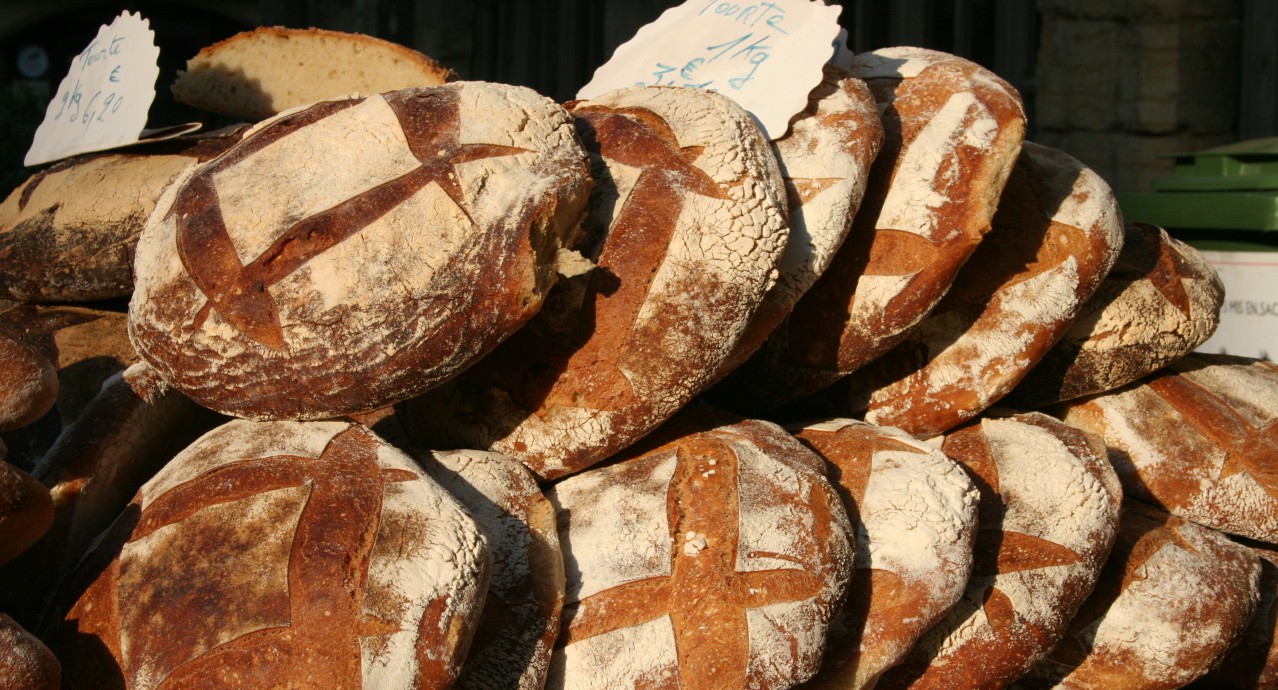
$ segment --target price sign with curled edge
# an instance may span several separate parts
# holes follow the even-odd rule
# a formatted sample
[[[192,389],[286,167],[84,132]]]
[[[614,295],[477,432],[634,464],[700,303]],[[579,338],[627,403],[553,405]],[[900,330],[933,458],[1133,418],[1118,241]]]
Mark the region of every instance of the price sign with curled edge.
[[[785,135],[791,117],[806,108],[809,92],[823,80],[823,65],[831,60],[834,43],[840,30],[837,20],[842,7],[813,0],[774,0],[767,2],[722,2],[718,0],[690,0],[663,13],[657,20],[641,28],[631,40],[619,47],[609,61],[597,69],[591,81],[579,90],[576,98],[589,99],[614,89],[636,85],[664,85],[711,89],[730,97],[754,115],[771,140]]]
[[[145,130],[147,114],[155,95],[159,51],[148,21],[140,15],[124,11],[108,26],[102,26],[94,40],[76,57],[49,105],[24,161],[28,167],[83,153],[98,151],[176,136],[200,128],[198,123],[153,130]]]

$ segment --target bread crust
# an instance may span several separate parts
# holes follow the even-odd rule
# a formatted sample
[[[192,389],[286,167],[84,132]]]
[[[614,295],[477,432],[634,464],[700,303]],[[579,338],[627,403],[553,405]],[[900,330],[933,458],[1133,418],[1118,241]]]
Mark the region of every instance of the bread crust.
[[[203,436],[142,487],[121,518],[85,562],[93,581],[69,612],[58,639],[67,674],[80,682],[91,679],[92,649],[109,651],[128,688],[181,687],[301,687],[384,688],[447,687],[454,681],[472,635],[489,577],[489,547],[476,525],[450,495],[421,472],[409,458],[378,439],[366,427],[340,422],[251,422],[237,419]]]
[[[967,60],[937,51],[917,48],[888,48],[857,55],[851,73],[868,84],[880,107],[885,137],[884,146],[871,169],[868,187],[848,237],[829,268],[794,308],[788,333],[790,359],[815,372],[809,383],[791,388],[788,401],[813,393],[886,353],[934,308],[990,226],[997,202],[1021,148],[1026,122],[1019,94],[1001,78]]]
[[[1061,640],[1071,619],[1094,588],[1117,533],[1122,492],[1099,439],[1042,414],[1033,413],[1002,419],[984,418],[945,436],[940,448],[968,470],[981,492],[980,513],[973,574],[961,601],[912,649],[905,662],[886,673],[876,688],[1002,688],[1027,672]]]
[[[1256,555],[1218,532],[1187,522],[1137,500],[1125,504],[1118,539],[1095,593],[1084,604],[1061,645],[1021,683],[1028,688],[1052,687],[1070,690],[1093,688],[1143,688],[1165,690],[1182,687],[1214,667],[1239,638],[1255,610],[1261,569]]]
[[[325,99],[355,95],[365,96],[405,88],[440,85],[454,80],[457,74],[428,56],[404,46],[371,36],[316,28],[301,29],[272,26],[245,31],[201,49],[178,74],[171,88],[174,100],[193,107],[234,116],[259,119]]]
[[[744,334],[777,277],[777,267],[788,237],[783,186],[776,163],[757,126],[741,107],[720,94],[680,88],[640,87],[615,90],[594,100],[570,104],[591,157],[597,185],[585,223],[581,252],[599,264],[591,273],[560,282],[536,319],[482,361],[454,380],[402,406],[407,432],[427,447],[486,448],[517,458],[545,480],[561,477],[604,460],[652,431],[710,385]]]
[[[1109,446],[1110,457],[1129,494],[1157,505],[1178,516],[1212,528],[1269,543],[1278,543],[1278,487],[1273,470],[1278,459],[1278,366],[1264,360],[1194,352],[1135,383],[1110,392],[1047,408],[1068,423],[1102,436]]]
[[[1016,408],[1031,409],[1114,390],[1149,375],[1190,352],[1208,340],[1219,324],[1219,313],[1225,297],[1224,286],[1215,270],[1195,248],[1170,236],[1164,229],[1146,223],[1130,222],[1125,225],[1123,248],[1113,268],[1061,339],[1002,402]]]
[[[990,231],[956,277],[944,299],[897,347],[840,382],[830,393],[835,398],[846,397],[848,412],[880,425],[895,426],[922,438],[939,434],[979,414],[1007,394],[1061,338],[1112,267],[1123,245],[1122,214],[1108,185],[1091,170],[1064,152],[1026,142],[1001,198]]]
[[[139,245],[138,286],[130,306],[129,334],[137,349],[169,382],[199,403],[226,414],[255,419],[318,419],[372,410],[413,396],[453,375],[486,353],[535,314],[555,278],[555,257],[578,223],[590,186],[585,157],[564,109],[527,88],[457,81],[449,85],[322,103],[257,127],[242,143],[171,187],[153,215]]]
[[[795,429],[796,438],[827,460],[829,478],[835,484],[856,530],[856,567],[847,602],[833,620],[820,673],[802,687],[806,690],[849,690],[873,687],[882,673],[899,662],[921,637],[960,599],[971,575],[979,493],[969,476],[939,449],[917,440],[902,431],[847,419],[830,419]]]
[[[816,672],[830,619],[842,596],[852,569],[851,527],[833,489],[821,474],[822,461],[778,427],[764,422],[746,421],[661,440],[645,453],[565,479],[553,486],[550,497],[557,507],[568,578],[564,631],[552,662],[549,686],[569,688],[604,687],[762,688],[790,687]]]

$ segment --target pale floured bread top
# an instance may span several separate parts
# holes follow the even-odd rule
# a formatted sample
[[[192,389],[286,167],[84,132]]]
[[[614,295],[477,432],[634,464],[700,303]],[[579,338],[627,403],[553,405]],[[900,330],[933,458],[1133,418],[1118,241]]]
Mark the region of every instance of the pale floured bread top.
[[[1278,488],[1271,468],[1278,457],[1275,431],[1278,427],[1278,368],[1266,361],[1194,352],[1181,358],[1159,372],[1120,389],[1052,408],[1065,422],[1103,436],[1111,448],[1113,462],[1129,492],[1160,505],[1179,516],[1219,530],[1269,542],[1278,541]]]
[[[778,267],[780,272],[777,284],[767,297],[761,315],[776,314],[762,322],[772,325],[792,307],[826,269],[846,236],[865,190],[869,169],[882,143],[882,129],[872,96],[864,83],[839,70],[828,68],[825,80],[811,95],[808,108],[793,118],[787,135],[772,143],[786,187],[789,210],[790,236]]]
[[[828,461],[832,480],[844,493],[844,501],[857,532],[857,572],[851,584],[848,601],[833,624],[822,671],[808,688],[870,688],[884,670],[896,664],[922,635],[961,597],[971,573],[979,494],[971,479],[945,453],[896,429],[871,425],[857,420],[838,419],[807,425],[796,431],[796,436]]]
[[[886,675],[884,687],[901,687],[912,680],[916,688],[997,687],[1019,677],[1054,646],[1093,586],[1112,544],[1118,525],[1121,490],[1098,441],[1043,415],[1032,414],[1003,419],[987,419],[946,436],[941,448],[970,471],[982,492],[973,574],[962,600],[923,638],[904,664]]]
[[[293,29],[278,27],[261,27],[229,38],[204,48],[188,62],[171,87],[176,101],[209,111],[252,118],[265,118],[293,107],[331,98],[353,95],[364,96],[405,88],[440,85],[454,78],[453,72],[425,55],[404,46],[370,36],[319,29]]]
[[[228,153],[192,171],[167,191],[138,243],[137,286],[130,309],[130,335],[138,349],[174,385],[200,403],[226,413],[255,418],[322,418],[374,409],[412,395],[449,376],[490,348],[533,315],[554,280],[555,258],[579,218],[590,185],[584,156],[566,110],[526,88],[475,82],[455,82],[445,86],[321,103],[257,130]]]
[[[1065,641],[1032,672],[1033,686],[1078,689],[1105,687],[1179,688],[1213,668],[1246,628],[1259,597],[1260,568],[1257,556],[1244,546],[1230,541],[1225,535],[1180,519],[1134,500],[1124,508],[1118,540],[1097,588],[1071,624]]]
[[[933,313],[893,351],[848,380],[855,408],[864,409],[867,422],[896,426],[918,436],[936,435],[975,416],[1012,390],[1061,337],[1113,265],[1122,247],[1123,229],[1121,212],[1110,187],[1095,173],[1065,153],[1025,141],[1017,165],[1005,189],[990,232],[981,243]]]
[[[1126,223],[1122,252],[1108,274],[1059,342],[1004,401],[1020,408],[1034,408],[1117,389],[1150,374],[1198,347],[1212,335],[1219,323],[1219,313],[1226,292],[1218,274],[1199,251],[1149,223]]]
[[[974,63],[948,54],[919,49],[912,59],[920,67],[903,75],[883,68],[884,62],[906,62],[887,50],[857,55],[850,71],[869,85],[881,112],[886,141],[870,173],[868,187],[850,234],[829,268],[796,306],[791,320],[805,325],[788,329],[790,357],[806,368],[840,374],[852,372],[886,352],[935,307],[958,271],[990,226],[996,203],[1018,154],[1024,136],[1025,116],[1019,95],[1008,84]]]
[[[772,372],[769,368],[774,356],[762,353],[759,358],[770,361],[740,368],[745,359],[760,347],[782,349],[784,343],[763,343],[828,267],[847,235],[866,189],[869,169],[882,145],[883,131],[872,95],[863,82],[838,69],[827,65],[824,82],[811,92],[808,108],[791,119],[788,135],[772,143],[786,187],[789,211],[790,236],[779,265],[779,277],[738,346],[736,355],[726,364],[731,379],[710,395],[727,406],[737,408],[744,398],[772,399],[771,387],[783,387],[793,382],[788,371]],[[762,400],[752,408],[763,409]]]
[[[516,457],[544,479],[559,477],[598,462],[628,446],[669,418],[712,382],[744,336],[765,295],[778,281],[777,267],[788,238],[783,184],[773,153],[749,114],[729,99],[716,93],[682,88],[625,88],[569,104],[590,157],[596,184],[583,230],[582,253],[599,264],[592,273],[559,283],[536,318],[484,360],[452,382],[415,400],[407,428],[417,442],[433,447],[483,447]]]
[[[375,437],[367,428],[347,423],[259,423],[236,420],[205,435],[146,483],[133,504],[138,523],[106,577],[114,578],[113,601],[96,603],[118,612],[120,665],[131,687],[148,688],[167,682],[212,686],[232,676],[279,683],[300,673],[316,674],[349,687],[401,687],[452,683],[473,628],[488,580],[488,545],[478,528],[452,496],[420,471],[411,459]],[[173,587],[175,577],[199,587],[198,601],[185,596],[188,587]],[[269,647],[276,666],[254,654]],[[251,667],[229,661],[254,657]]]
[[[644,683],[679,677],[683,687],[787,687],[815,673],[834,604],[841,597],[852,567],[851,529],[832,489],[817,470],[820,460],[777,426],[753,421],[681,437],[634,458],[569,477],[554,486],[551,497],[558,510],[568,578],[565,631],[551,671],[551,685],[566,687],[644,687]]]
[[[539,488],[533,475],[515,460],[487,451],[462,450],[413,453],[426,472],[462,503],[488,539],[492,550],[493,569],[484,611],[461,674],[453,687],[477,690],[540,690],[544,685],[552,647],[558,635],[564,595],[564,572],[554,509]]]

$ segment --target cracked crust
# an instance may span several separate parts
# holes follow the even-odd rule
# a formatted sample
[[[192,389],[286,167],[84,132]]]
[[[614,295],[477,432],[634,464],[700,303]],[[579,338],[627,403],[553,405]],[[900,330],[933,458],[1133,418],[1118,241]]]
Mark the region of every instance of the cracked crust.
[[[554,279],[555,257],[577,224],[591,186],[584,156],[565,110],[528,89],[476,82],[456,82],[446,86],[406,90],[360,99],[331,100],[278,118],[259,127],[227,154],[193,171],[169,189],[144,231],[137,262],[138,284],[130,308],[130,335],[139,352],[173,385],[201,404],[227,414],[254,419],[316,419],[371,410],[411,397],[448,378],[483,355],[535,313]]]
[[[596,184],[579,249],[599,265],[592,273],[558,283],[538,316],[488,357],[452,381],[400,407],[405,427],[417,442],[430,447],[479,447],[516,457],[545,480],[563,476],[594,464],[630,445],[674,414],[713,381],[777,279],[777,266],[788,238],[783,184],[773,155],[747,113],[724,96],[687,89],[650,87],[617,90],[590,101],[569,104],[591,158]]]

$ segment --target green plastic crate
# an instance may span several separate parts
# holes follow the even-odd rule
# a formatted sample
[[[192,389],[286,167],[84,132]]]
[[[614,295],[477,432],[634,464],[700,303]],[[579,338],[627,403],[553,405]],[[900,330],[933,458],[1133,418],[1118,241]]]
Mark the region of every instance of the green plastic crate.
[[[1151,222],[1164,228],[1173,236],[1195,246],[1218,271],[1226,289],[1218,331],[1198,349],[1268,359],[1278,354],[1278,137],[1250,140],[1188,154],[1176,154],[1172,173],[1153,180],[1154,192],[1118,196],[1126,220]]]

